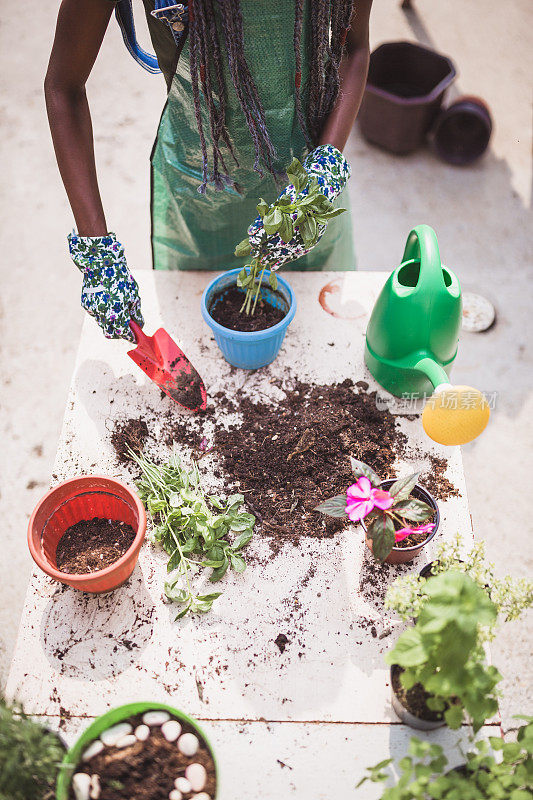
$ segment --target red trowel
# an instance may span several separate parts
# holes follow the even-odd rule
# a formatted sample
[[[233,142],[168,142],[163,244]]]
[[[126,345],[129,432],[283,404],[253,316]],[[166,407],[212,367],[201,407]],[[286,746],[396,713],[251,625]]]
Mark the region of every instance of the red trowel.
[[[137,345],[135,349],[128,351],[129,355],[148,376],[154,382],[173,400],[182,406],[194,412],[206,410],[207,395],[205,386],[200,376],[183,352],[164,329],[158,329],[153,336],[147,336],[134,320],[130,320],[130,326],[135,336]]]

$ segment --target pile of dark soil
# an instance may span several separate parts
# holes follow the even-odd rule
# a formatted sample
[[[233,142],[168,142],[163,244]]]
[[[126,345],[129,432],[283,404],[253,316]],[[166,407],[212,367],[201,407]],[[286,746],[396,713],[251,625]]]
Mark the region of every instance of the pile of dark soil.
[[[405,449],[406,439],[392,414],[377,409],[374,393],[357,392],[352,381],[348,378],[343,383],[329,386],[297,383],[276,406],[244,399],[239,406],[244,419],[227,430],[220,428],[215,432],[215,449],[224,469],[223,477],[237,482],[235,487],[244,493],[250,510],[263,522],[264,532],[281,542],[287,540],[296,543],[300,535],[316,536],[331,535],[346,525],[346,520],[329,518],[314,511],[315,507],[326,498],[343,493],[354,480],[350,465],[350,455],[369,464],[383,477],[394,477],[391,468],[396,458]]]
[[[200,738],[200,748],[193,757],[186,757],[179,752],[176,742],[167,742],[159,728],[153,727],[147,741],[136,743],[124,748],[107,747],[87,763],[79,765],[76,771],[99,775],[101,789],[100,800],[168,800],[170,792],[174,789],[175,778],[184,776],[186,767],[193,763],[200,763],[207,771],[207,781],[203,790],[213,799],[216,792],[216,772],[214,762],[206,743]],[[142,714],[127,720],[134,728],[142,723]],[[184,733],[193,733],[198,737],[197,731],[186,723],[180,721]],[[194,791],[183,795],[184,800],[194,797]],[[70,800],[76,800],[72,788],[69,795]]]
[[[56,563],[59,570],[66,573],[75,574],[85,574],[101,570],[117,561],[128,550],[135,538],[136,532],[131,526],[123,522],[109,520],[95,517],[91,520],[83,520],[69,527],[58,542],[56,553]]]
[[[124,464],[128,464],[132,462],[130,449],[137,454],[141,454],[149,435],[148,427],[145,421],[140,417],[137,419],[131,419],[117,422],[111,435],[111,443],[115,451],[119,463]]]
[[[235,287],[225,291],[223,295],[215,299],[209,311],[213,319],[221,325],[231,330],[249,332],[263,330],[272,327],[282,320],[287,312],[280,308],[276,308],[264,299],[259,299],[253,316],[240,312],[245,296],[244,292]]]

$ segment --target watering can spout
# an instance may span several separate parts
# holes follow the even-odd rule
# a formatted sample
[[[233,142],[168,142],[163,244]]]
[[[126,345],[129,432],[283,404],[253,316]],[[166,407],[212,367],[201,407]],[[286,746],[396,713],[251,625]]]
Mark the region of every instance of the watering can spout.
[[[482,394],[471,387],[454,387],[460,394],[455,403],[447,393],[454,389],[449,382],[449,374],[457,352],[462,315],[461,292],[459,283],[455,274],[441,263],[438,241],[434,231],[429,225],[418,225],[408,235],[401,264],[391,273],[376,302],[367,328],[365,352],[365,361],[374,378],[388,391],[399,397],[430,397],[423,415],[424,428],[430,437],[444,444],[460,444],[475,438],[486,426],[490,411]]]

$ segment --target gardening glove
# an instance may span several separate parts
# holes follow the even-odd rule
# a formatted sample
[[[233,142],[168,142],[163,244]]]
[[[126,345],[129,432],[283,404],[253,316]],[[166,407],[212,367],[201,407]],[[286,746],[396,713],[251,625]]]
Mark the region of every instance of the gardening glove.
[[[307,247],[302,237],[299,226],[295,226],[294,235],[287,244],[278,233],[267,234],[262,219],[259,215],[248,229],[248,237],[252,255],[256,256],[262,253],[271,270],[279,269],[284,263],[294,260],[308,253],[319,242],[327,227],[327,220],[318,223],[318,228],[314,243]],[[316,178],[320,192],[331,202],[342,192],[351,173],[351,168],[341,152],[332,145],[320,145],[309,154],[303,163],[303,167],[309,178]],[[310,190],[308,186],[299,193],[291,182],[278,198],[286,197],[292,201],[306,196]],[[291,215],[293,222],[296,218],[296,212]],[[267,238],[264,242],[265,233]]]
[[[116,238],[114,233],[96,237],[83,237],[74,232],[68,236],[70,254],[74,262],[83,275],[83,283],[81,295],[81,305],[97,322],[102,329],[106,338],[123,338],[135,343],[136,339],[130,327],[130,317],[142,327],[144,323],[137,283],[128,269],[123,246]]]

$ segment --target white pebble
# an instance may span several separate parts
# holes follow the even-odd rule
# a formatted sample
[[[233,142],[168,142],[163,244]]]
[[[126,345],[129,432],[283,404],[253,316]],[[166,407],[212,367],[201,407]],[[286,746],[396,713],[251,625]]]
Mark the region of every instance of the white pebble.
[[[210,795],[205,792],[200,792],[202,793],[194,794],[191,798],[191,800],[211,800],[211,799]]]
[[[119,723],[103,732],[100,737],[101,740],[105,745],[110,747],[115,745],[117,741],[126,735],[131,733],[133,729],[129,723]]]
[[[192,792],[192,787],[188,779],[184,777],[177,777],[174,783],[176,789],[181,792],[185,794]]]
[[[135,737],[140,741],[146,741],[150,734],[150,728],[146,725],[139,725],[134,732]]]
[[[200,792],[205,786],[207,778],[207,773],[203,765],[197,763],[193,763],[186,768],[185,772],[185,776],[189,781],[194,792]]]
[[[145,725],[150,726],[160,726],[170,719],[170,714],[164,711],[152,711],[144,713],[142,720]]]
[[[182,800],[183,795],[182,794],[179,790],[175,789],[173,789],[169,794],[169,800]]]
[[[91,787],[90,796],[91,800],[99,800],[101,792],[100,778],[98,774],[93,774],[91,777]]]
[[[166,740],[170,742],[173,742],[177,740],[181,733],[182,728],[180,723],[176,720],[170,720],[161,725],[161,731]]]
[[[91,784],[92,786],[91,776],[85,773],[75,773],[72,779],[72,786],[76,800],[90,800]]]
[[[178,748],[181,753],[186,756],[191,757],[195,755],[197,751],[199,746],[199,742],[197,738],[194,734],[190,733],[184,733],[179,739],[178,744]]]
[[[119,739],[115,744],[115,747],[121,749],[132,745],[136,743],[138,738],[133,734],[127,734]]]
[[[102,741],[98,739],[92,742],[82,755],[82,761],[88,761],[103,751],[104,745]]]

